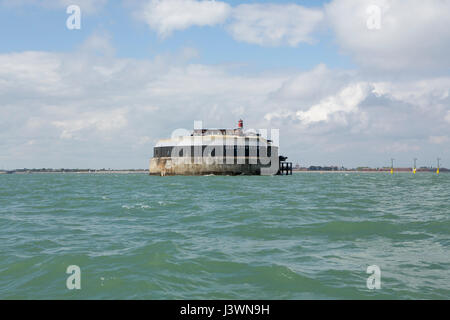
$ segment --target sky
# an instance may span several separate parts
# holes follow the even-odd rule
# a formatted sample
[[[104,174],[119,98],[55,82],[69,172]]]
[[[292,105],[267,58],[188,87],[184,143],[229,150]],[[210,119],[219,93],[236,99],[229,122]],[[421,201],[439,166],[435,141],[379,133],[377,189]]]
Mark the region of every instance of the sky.
[[[195,120],[201,120],[207,128],[234,128],[242,118],[247,129],[279,129],[281,153],[302,166],[321,165],[384,167],[394,158],[394,166],[411,167],[415,157],[419,166],[436,166],[436,158],[440,156],[442,166],[450,167],[450,0],[426,0],[232,1],[161,0],[0,0],[0,169],[31,168],[147,168],[153,147],[159,139],[170,137],[176,129],[192,130]],[[72,11],[66,12],[71,4],[80,8],[79,29]]]

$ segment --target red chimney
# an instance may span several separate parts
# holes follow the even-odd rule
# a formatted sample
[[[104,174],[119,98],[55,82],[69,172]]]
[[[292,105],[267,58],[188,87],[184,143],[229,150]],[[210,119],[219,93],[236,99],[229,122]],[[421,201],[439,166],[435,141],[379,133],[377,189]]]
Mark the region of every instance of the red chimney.
[[[238,124],[238,128],[242,129],[243,127],[243,120],[241,120],[243,119],[239,120]]]

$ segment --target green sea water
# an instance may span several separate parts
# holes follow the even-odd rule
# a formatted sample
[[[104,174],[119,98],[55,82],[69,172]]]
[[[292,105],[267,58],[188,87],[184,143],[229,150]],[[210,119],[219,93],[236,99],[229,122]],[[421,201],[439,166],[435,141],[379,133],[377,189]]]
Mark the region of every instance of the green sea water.
[[[0,175],[0,299],[450,299],[450,174],[406,173],[392,175],[381,173],[296,173],[287,177],[240,176],[236,177],[155,177],[142,174],[52,174]],[[68,265],[78,265],[81,271],[81,290],[69,290],[66,286]],[[367,268],[375,264],[381,269],[381,289],[367,289]]]

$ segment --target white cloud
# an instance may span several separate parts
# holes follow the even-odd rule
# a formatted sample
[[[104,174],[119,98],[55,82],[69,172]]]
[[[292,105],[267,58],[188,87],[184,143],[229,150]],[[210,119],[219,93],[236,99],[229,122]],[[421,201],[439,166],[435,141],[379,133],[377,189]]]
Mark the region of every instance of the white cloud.
[[[25,52],[21,53],[0,54],[0,93],[3,97],[23,93],[40,95],[41,94],[52,94],[57,95],[64,92],[69,89],[62,80],[62,75],[60,72],[61,62],[58,58],[57,54],[38,52]]]
[[[151,138],[147,136],[144,136],[138,139],[138,144],[141,145],[150,144],[148,143],[152,142],[152,139]]]
[[[357,83],[349,83],[341,90],[335,94],[328,93],[326,97],[321,99],[318,103],[312,105],[304,110],[286,110],[286,109],[268,113],[265,115],[265,119],[269,121],[279,118],[286,118],[297,119],[304,125],[308,125],[319,122],[327,122],[331,121],[343,124],[347,124],[346,115],[350,113],[355,113],[359,111],[358,107],[362,101],[364,101],[370,92],[370,88],[369,84],[362,82]],[[304,77],[304,75],[299,77]]]
[[[326,96],[336,93],[344,88],[349,82],[354,81],[356,76],[354,71],[336,70],[329,69],[325,64],[320,64],[310,70],[295,74],[278,89],[272,96],[273,99],[287,101],[295,104],[302,103],[306,106],[317,103]]]
[[[364,162],[364,156],[367,164],[383,165],[378,162],[381,154],[389,153],[400,161],[404,158],[419,157],[425,161],[432,154],[449,154],[450,149],[442,150],[442,144],[438,145],[430,144],[430,136],[439,137],[450,136],[450,128],[445,120],[446,114],[450,123],[450,101],[448,93],[450,77],[421,77],[417,79],[403,78],[391,79],[387,76],[382,82],[378,78],[372,79],[364,72],[328,69],[325,65],[320,65],[312,70],[293,75],[282,84],[279,89],[272,92],[265,104],[270,106],[271,110],[265,109],[264,117],[272,126],[281,128],[284,136],[290,137],[284,142],[290,150],[304,150],[299,152],[303,157],[316,159],[312,163],[319,163],[320,158],[339,157],[345,159],[351,154],[357,159],[356,166]],[[334,163],[349,163],[339,161]],[[437,138],[432,138],[435,143]]]
[[[429,139],[430,143],[435,144],[441,144],[449,142],[449,137],[447,136],[430,136]]]
[[[53,9],[66,8],[71,5],[78,5],[80,8],[82,13],[93,13],[97,12],[105,6],[108,0],[0,0],[0,5],[11,6],[36,5]]]
[[[253,4],[243,4],[233,7],[224,2],[216,1],[176,0],[151,0],[144,6],[139,15],[146,23],[162,37],[166,37],[176,30],[183,30],[193,26],[211,26],[224,23],[226,29],[236,40],[263,46],[296,46],[301,43],[313,43],[315,32],[323,25],[327,24],[335,35],[337,44],[357,62],[366,69],[398,71],[428,71],[432,69],[441,70],[450,66],[450,32],[447,15],[450,10],[450,1],[434,0],[425,1],[419,0],[402,1],[392,0],[334,0],[322,7],[309,8],[295,4],[270,4],[265,3]],[[380,29],[369,29],[367,23],[371,16],[367,10],[371,5],[380,8]]]
[[[96,32],[88,37],[79,48],[82,51],[87,54],[97,54],[109,56],[113,56],[115,52],[115,49],[111,42],[111,37],[109,33],[103,32]]]
[[[445,116],[445,118],[444,118],[446,122],[450,123],[450,109]]]
[[[150,0],[142,9],[138,16],[146,22],[152,29],[157,31],[160,37],[168,37],[173,31],[186,29],[192,26],[211,26],[222,23],[226,20],[230,12],[230,6],[226,3],[218,1],[213,1],[205,0],[201,1],[191,0]]]
[[[402,101],[421,107],[425,111],[430,109],[431,105],[435,111],[444,112],[448,107],[450,87],[450,77],[435,77],[433,78],[423,78],[418,80],[412,79],[403,79],[400,81],[382,81],[374,82],[374,92],[380,96],[385,96],[391,99]]]
[[[327,121],[331,115],[341,112],[344,113],[350,113],[358,111],[358,105],[367,97],[369,90],[367,83],[358,83],[356,84],[352,84],[345,88],[336,95],[326,98],[306,111],[297,111],[296,114],[297,118],[305,124],[308,124],[321,121]]]
[[[313,41],[311,34],[316,29],[323,19],[323,12],[319,9],[311,9],[293,4],[285,4],[281,5],[275,4],[242,4],[233,9],[232,21],[226,28],[236,40],[266,46],[277,46],[281,45],[296,46],[301,42],[312,43]]]
[[[163,38],[169,36],[173,31],[186,29],[192,26],[212,26],[220,24],[225,24],[226,29],[236,40],[264,46],[296,46],[300,43],[310,43],[314,41],[311,34],[315,31],[323,20],[324,15],[322,9],[312,9],[293,4],[243,4],[232,8],[229,4],[220,1],[174,0],[150,0],[135,14],[138,18],[144,21]]]
[[[127,125],[127,120],[126,115],[127,111],[126,107],[121,109],[118,109],[101,112],[86,112],[79,114],[75,114],[69,119],[65,120],[53,121],[52,124],[58,128],[62,129],[61,136],[62,139],[72,139],[76,133],[83,130],[92,128],[100,132],[108,132],[120,129]]]
[[[12,167],[48,166],[123,167],[146,167],[154,141],[168,136],[177,128],[192,129],[193,120],[201,119],[207,127],[232,127],[241,116],[247,128],[281,128],[281,148],[289,149],[288,156],[295,161],[297,157],[307,158],[313,164],[322,158],[333,159],[350,166],[348,154],[357,154],[354,161],[360,163],[367,152],[405,152],[410,159],[409,153],[423,151],[427,155],[414,155],[424,160],[428,154],[438,154],[447,158],[441,144],[430,144],[430,137],[450,136],[450,99],[447,93],[450,77],[431,77],[418,80],[404,79],[376,81],[357,71],[335,70],[322,65],[304,72],[292,72],[236,73],[235,69],[219,65],[194,64],[187,60],[172,58],[180,55],[190,57],[196,53],[184,49],[178,55],[160,56],[152,60],[119,58],[109,55],[99,56],[84,46],[77,52],[66,54],[35,52],[0,54],[0,95],[2,116],[0,120],[1,162]]]
[[[335,0],[325,6],[326,18],[337,39],[337,43],[359,63],[367,69],[374,69],[394,71],[404,71],[419,70],[428,72],[432,69],[437,70],[446,70],[450,65],[450,29],[448,23],[448,14],[450,10],[450,1],[434,0],[423,1],[419,0],[399,1],[395,0]],[[367,22],[371,15],[366,9],[372,5],[378,6],[381,12],[380,29],[368,29]]]
[[[100,56],[88,51],[81,50],[70,54],[61,54],[41,52],[26,52],[10,54],[0,54],[0,98],[1,102],[0,133],[2,163],[14,168],[36,166],[145,167],[152,152],[148,142],[169,136],[171,131],[180,127],[191,129],[194,119],[203,119],[208,126],[234,126],[237,118],[233,114],[238,110],[248,112],[256,111],[263,104],[268,92],[279,87],[287,76],[274,76],[268,77],[231,75],[225,67],[182,63],[171,58],[157,57],[153,60],[139,60]],[[34,139],[33,149],[26,143]],[[252,121],[257,122],[259,117],[252,117]],[[125,156],[133,152],[133,157]],[[181,55],[187,53],[183,49]]]
[[[393,142],[395,143],[390,143],[386,145],[382,145],[377,148],[375,148],[376,152],[383,153],[395,153],[402,152],[407,153],[412,152],[413,154],[417,152],[421,149],[421,146],[415,144],[410,142]]]

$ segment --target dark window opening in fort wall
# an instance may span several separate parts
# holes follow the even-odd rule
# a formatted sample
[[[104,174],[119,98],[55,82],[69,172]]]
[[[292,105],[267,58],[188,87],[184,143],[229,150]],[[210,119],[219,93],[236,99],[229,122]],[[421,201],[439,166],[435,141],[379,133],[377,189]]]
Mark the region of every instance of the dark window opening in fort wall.
[[[260,158],[260,156],[264,156],[271,157],[272,150],[271,146],[266,147],[254,146],[238,146],[202,146],[201,151],[201,155],[209,156],[214,157],[218,156],[223,157],[228,156],[232,156],[235,158],[240,156],[249,157],[255,157]],[[176,147],[169,146],[165,147],[154,147],[153,153],[155,158],[168,157],[194,157],[196,151],[194,146],[186,147]],[[206,148],[208,148],[208,152],[204,153]],[[186,149],[190,148],[190,152]],[[218,149],[221,148],[222,152]],[[196,152],[200,152],[200,149]]]

